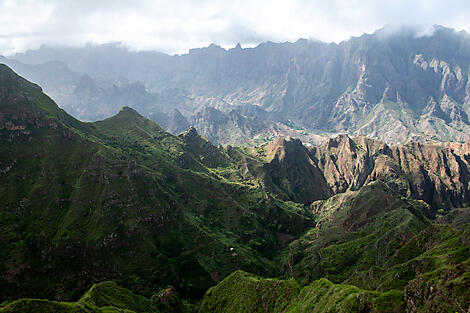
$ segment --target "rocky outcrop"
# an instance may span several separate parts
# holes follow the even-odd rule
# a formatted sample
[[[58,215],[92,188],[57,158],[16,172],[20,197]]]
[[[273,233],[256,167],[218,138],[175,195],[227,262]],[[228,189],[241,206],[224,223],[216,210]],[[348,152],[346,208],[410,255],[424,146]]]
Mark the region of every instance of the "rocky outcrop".
[[[198,168],[198,162],[208,167],[213,168],[220,166],[225,166],[228,164],[228,160],[224,154],[206,138],[199,135],[196,129],[192,126],[178,137],[183,140],[185,145],[184,148],[184,153],[179,156],[178,161],[181,166],[185,168]]]
[[[276,193],[285,193],[289,199],[296,202],[309,203],[319,199],[324,199],[328,197],[332,194],[331,189],[317,165],[310,157],[307,150],[302,144],[300,140],[290,138],[284,139],[278,138],[273,143],[266,145],[266,154],[268,161],[263,167],[264,177],[264,183],[271,189],[276,191]]]
[[[403,194],[425,201],[436,208],[445,207],[460,207],[470,204],[470,143],[426,143],[412,142],[402,145],[388,145],[380,141],[361,136],[352,139],[345,134],[335,138],[330,139],[319,147],[312,147],[309,151],[311,157],[323,174],[328,184],[335,194],[350,190],[356,190],[368,183],[377,180],[386,181],[398,191]]]
[[[190,127],[190,123],[188,121],[181,113],[178,109],[174,109],[171,111],[166,113],[164,112],[153,111],[149,114],[149,118],[154,121],[167,131],[175,135],[177,135],[185,131]]]
[[[430,139],[449,141],[463,141],[470,138],[470,83],[468,69],[470,65],[468,48],[470,35],[437,25],[430,36],[420,36],[416,30],[406,28],[391,31],[384,29],[336,44],[305,40],[289,43],[264,43],[249,49],[236,48],[227,50],[215,45],[200,49],[193,49],[187,54],[175,56],[149,52],[143,53],[126,51],[122,46],[105,45],[80,48],[43,48],[15,56],[21,62],[38,64],[48,61],[56,61],[53,65],[45,63],[42,68],[43,74],[39,75],[38,65],[29,67],[16,61],[6,60],[39,83],[47,87],[46,91],[78,118],[96,119],[114,113],[108,109],[113,106],[131,105],[148,117],[157,112],[170,112],[176,108],[187,118],[194,116],[192,123],[200,132],[216,143],[240,144],[251,141],[265,122],[290,120],[310,132],[348,133],[378,138],[388,143],[403,143],[411,139],[423,141]],[[85,73],[100,85],[95,93],[82,92],[78,77],[57,64],[63,64],[76,73]],[[243,107],[257,107],[267,118],[244,112]]]
[[[194,127],[198,129],[199,132],[215,143],[219,143],[235,145],[239,145],[247,143],[253,143],[254,136],[259,133],[262,129],[266,127],[265,123],[254,114],[249,113],[245,114],[242,110],[235,109],[225,113],[213,107],[206,107],[202,111],[195,113],[192,119]]]

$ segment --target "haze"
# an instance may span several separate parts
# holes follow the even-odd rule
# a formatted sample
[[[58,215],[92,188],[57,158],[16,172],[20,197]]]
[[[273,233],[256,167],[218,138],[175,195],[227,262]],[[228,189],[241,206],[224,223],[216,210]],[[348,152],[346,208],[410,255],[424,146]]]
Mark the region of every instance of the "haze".
[[[212,42],[230,48],[240,42],[243,47],[252,46],[264,41],[293,41],[299,38],[317,39],[329,42],[338,42],[365,32],[369,33],[385,25],[412,25],[422,28],[424,34],[432,24],[439,24],[461,30],[470,30],[470,2],[462,0],[448,2],[432,0],[420,1],[388,1],[358,0],[312,1],[296,0],[292,1],[270,0],[248,1],[183,0],[177,1],[124,1],[114,0],[96,1],[84,0],[78,1],[42,0],[0,0],[0,53],[6,55],[36,48],[43,44],[80,46],[90,43],[120,42],[134,50],[156,50],[168,53],[186,53],[190,48],[206,46]]]

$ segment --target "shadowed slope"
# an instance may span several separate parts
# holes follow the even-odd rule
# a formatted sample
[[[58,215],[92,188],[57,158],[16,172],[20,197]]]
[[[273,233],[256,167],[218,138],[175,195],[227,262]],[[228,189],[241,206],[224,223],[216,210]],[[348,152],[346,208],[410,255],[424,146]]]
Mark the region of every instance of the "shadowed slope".
[[[302,206],[264,197],[260,186],[251,181],[232,180],[232,177],[244,177],[225,153],[197,135],[176,137],[164,132],[159,126],[125,106],[115,117],[95,123],[81,123],[61,110],[36,86],[25,81],[3,65],[0,71],[0,151],[3,157],[0,161],[1,243],[5,248],[0,253],[0,297],[37,296],[61,299],[74,299],[96,279],[111,278],[146,295],[156,287],[172,283],[185,297],[197,298],[211,285],[237,268],[244,268],[261,273],[273,273],[279,267],[267,258],[283,247],[276,234],[280,232],[298,236],[312,221]]]

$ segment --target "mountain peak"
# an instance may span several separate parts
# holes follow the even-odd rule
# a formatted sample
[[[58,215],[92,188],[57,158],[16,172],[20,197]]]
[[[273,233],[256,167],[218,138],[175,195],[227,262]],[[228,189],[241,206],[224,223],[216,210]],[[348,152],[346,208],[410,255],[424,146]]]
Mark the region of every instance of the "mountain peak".
[[[194,138],[199,137],[199,135],[195,127],[191,126],[181,135],[186,139],[190,139]]]
[[[287,153],[297,154],[306,153],[306,149],[300,140],[295,138],[290,137],[286,137],[282,138],[277,138],[266,146],[266,156],[268,160],[272,161],[276,157],[283,161]]]
[[[151,121],[132,108],[128,106],[123,106],[116,115],[110,118],[110,119],[123,120],[134,122],[144,122]],[[152,123],[154,123],[153,120]]]
[[[133,123],[137,122],[138,123],[142,122],[146,123],[147,121],[150,122],[147,118],[143,116],[135,110],[132,108],[128,106],[123,106],[118,112],[117,114],[106,119],[102,121],[98,121],[98,123],[107,122],[124,122],[126,123],[125,127],[129,126],[129,123]],[[152,124],[153,122],[156,126],[156,123],[152,121]]]
[[[128,106],[124,106],[122,107],[121,107],[118,113],[119,114],[129,114],[134,115],[141,116],[137,111]]]
[[[323,143],[322,147],[332,148],[336,148],[344,146],[348,148],[351,151],[355,149],[355,145],[354,141],[350,138],[348,134],[340,134],[336,137],[333,137],[328,139],[327,141]]]
[[[42,88],[18,75],[9,67],[4,64],[0,64],[0,99],[7,99],[7,101],[0,101],[0,108],[4,114],[11,114],[15,119],[24,117],[32,114],[36,116],[46,116],[49,118],[65,118],[64,113],[57,105],[54,101],[42,92]]]
[[[100,121],[94,122],[95,126],[106,132],[111,133],[114,135],[120,135],[125,134],[136,129],[139,129],[139,132],[142,132],[142,136],[155,136],[162,133],[162,128],[158,124],[151,120],[145,117],[140,114],[134,109],[127,106],[122,106],[118,113],[113,116],[106,119]]]

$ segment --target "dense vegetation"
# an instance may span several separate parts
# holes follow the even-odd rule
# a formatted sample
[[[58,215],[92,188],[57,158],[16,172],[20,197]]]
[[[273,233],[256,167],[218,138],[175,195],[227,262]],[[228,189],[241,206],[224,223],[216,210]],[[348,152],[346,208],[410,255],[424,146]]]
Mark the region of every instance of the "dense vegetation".
[[[76,298],[94,281],[111,277],[125,286],[149,295],[157,288],[173,283],[186,298],[199,298],[209,286],[238,268],[271,275],[278,271],[279,266],[270,259],[282,247],[277,238],[278,232],[297,236],[314,223],[303,205],[279,200],[265,192],[250,172],[238,169],[250,162],[242,150],[230,150],[230,154],[217,148],[191,130],[179,137],[172,136],[130,108],[125,108],[115,117],[97,123],[80,123],[61,110],[35,86],[25,81],[3,65],[0,72],[1,125],[0,137],[2,158],[0,162],[1,242],[0,293],[2,298],[24,295],[70,299]]]
[[[464,312],[470,302],[470,224],[468,219],[469,209],[455,210],[453,218],[439,217],[436,222],[429,219],[430,207],[421,201],[411,200],[398,196],[383,183],[377,182],[366,186],[357,191],[341,194],[313,204],[318,225],[300,238],[294,241],[283,251],[281,259],[285,267],[285,276],[296,278],[284,281],[275,279],[265,280],[240,272],[233,274],[207,292],[201,304],[200,312],[411,312]]]
[[[83,123],[65,113],[35,85],[19,77],[6,66],[0,65],[0,243],[0,303],[0,312],[236,312],[465,312],[470,302],[470,210],[461,207],[469,205],[468,144],[388,146],[370,139],[341,136],[315,148],[306,149],[299,140],[285,139],[255,148],[216,147],[191,128],[179,136],[173,136],[129,107],[123,107],[117,115],[99,122]]]
[[[384,293],[362,290],[354,286],[341,284],[334,284],[326,279],[317,280],[302,288],[295,280],[262,279],[244,272],[234,272],[222,282],[208,291],[200,305],[199,312],[319,312],[401,312],[404,308],[401,292],[395,290]]]
[[[0,304],[0,312],[85,312],[94,313],[129,312],[140,312],[157,313],[164,312],[168,313],[175,312],[179,312],[183,313],[192,311],[191,306],[182,302],[179,296],[171,286],[164,289],[148,298],[133,293],[127,289],[119,287],[113,281],[106,281],[93,285],[77,302],[59,302],[47,300],[35,299],[24,299],[9,301]]]

